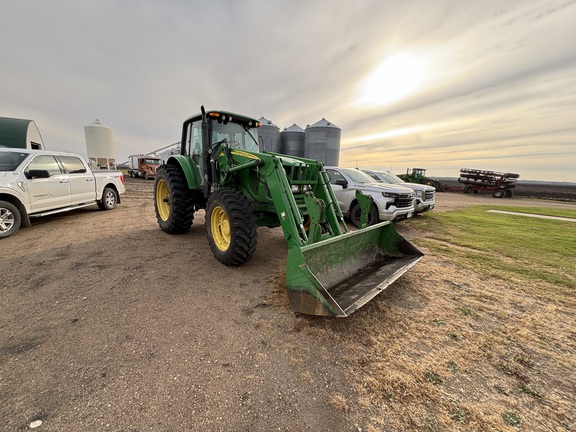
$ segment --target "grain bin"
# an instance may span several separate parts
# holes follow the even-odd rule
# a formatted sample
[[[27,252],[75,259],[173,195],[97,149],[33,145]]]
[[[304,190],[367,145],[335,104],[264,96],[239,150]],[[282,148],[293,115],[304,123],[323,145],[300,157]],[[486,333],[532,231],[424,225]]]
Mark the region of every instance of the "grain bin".
[[[305,153],[305,133],[303,129],[294,123],[293,125],[284,129],[280,134],[280,153],[288,155],[300,157],[304,157]]]
[[[327,166],[339,166],[339,160],[341,133],[341,129],[323,118],[320,121],[308,126],[305,131],[305,157],[323,162]]]
[[[87,154],[89,160],[93,167],[104,168],[108,168],[114,166],[116,157],[114,141],[114,134],[112,129],[104,124],[97,118],[94,122],[88,125],[84,126]]]
[[[44,144],[38,128],[33,120],[21,119],[16,118],[0,117],[0,147],[20,148],[44,150]]]
[[[263,117],[262,116],[259,120],[262,126],[258,128],[258,132],[260,140],[261,151],[268,151],[278,153],[280,153],[280,134],[279,127],[277,126],[269,120]]]

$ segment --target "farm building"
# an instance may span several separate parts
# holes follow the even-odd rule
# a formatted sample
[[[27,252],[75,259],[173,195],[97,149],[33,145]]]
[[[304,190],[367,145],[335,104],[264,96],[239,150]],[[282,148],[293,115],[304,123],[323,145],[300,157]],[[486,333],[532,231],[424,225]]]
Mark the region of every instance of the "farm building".
[[[4,117],[0,117],[0,147],[35,149],[44,150],[44,144],[38,128],[33,120],[21,119]]]

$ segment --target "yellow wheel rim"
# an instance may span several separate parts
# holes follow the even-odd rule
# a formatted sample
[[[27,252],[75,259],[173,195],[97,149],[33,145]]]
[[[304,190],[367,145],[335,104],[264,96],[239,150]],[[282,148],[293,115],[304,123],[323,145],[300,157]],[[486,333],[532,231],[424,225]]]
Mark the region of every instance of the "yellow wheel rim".
[[[215,206],[211,214],[211,220],[210,218],[212,237],[215,244],[221,251],[225,251],[229,248],[231,240],[231,236],[230,225],[228,217],[223,208],[219,206]]]
[[[167,221],[170,215],[170,204],[169,189],[167,184],[164,179],[159,179],[156,186],[156,192],[155,197],[157,210],[160,217],[163,221]]]

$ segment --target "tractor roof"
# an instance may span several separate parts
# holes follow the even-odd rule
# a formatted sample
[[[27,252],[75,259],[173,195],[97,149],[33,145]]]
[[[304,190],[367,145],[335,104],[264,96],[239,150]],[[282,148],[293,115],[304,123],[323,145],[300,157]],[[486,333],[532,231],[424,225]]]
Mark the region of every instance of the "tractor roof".
[[[218,118],[220,117],[225,118],[236,123],[252,123],[252,125],[261,125],[260,121],[254,118],[240,114],[235,113],[227,111],[217,110],[206,110],[207,117]],[[186,120],[189,121],[195,121],[201,119],[202,115],[203,114],[199,113]]]

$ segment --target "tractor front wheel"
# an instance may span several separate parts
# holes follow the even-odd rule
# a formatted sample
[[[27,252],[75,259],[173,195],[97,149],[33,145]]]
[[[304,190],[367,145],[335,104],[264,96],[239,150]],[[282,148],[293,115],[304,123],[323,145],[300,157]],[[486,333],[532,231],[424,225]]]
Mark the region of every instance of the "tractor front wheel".
[[[503,198],[505,195],[505,190],[503,189],[498,189],[494,191],[492,195],[496,198]]]
[[[214,256],[225,265],[234,266],[240,265],[247,261],[254,253],[257,241],[257,226],[247,198],[240,192],[234,189],[224,188],[217,190],[209,196],[207,205],[205,222],[209,244]]]
[[[188,232],[192,224],[194,216],[194,200],[183,173],[177,166],[168,164],[159,167],[156,176],[154,186],[154,201],[156,217],[159,225],[162,230],[170,234],[179,234]]]

